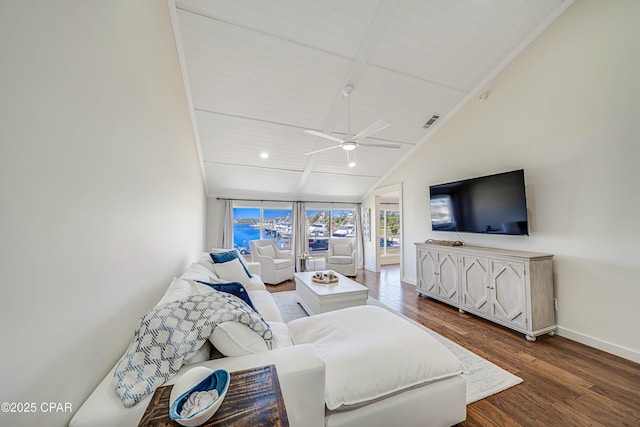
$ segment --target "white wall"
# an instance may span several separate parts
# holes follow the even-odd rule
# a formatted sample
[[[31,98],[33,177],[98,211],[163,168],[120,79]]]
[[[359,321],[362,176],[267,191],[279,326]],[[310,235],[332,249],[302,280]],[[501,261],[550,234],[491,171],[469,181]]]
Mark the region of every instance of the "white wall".
[[[435,233],[430,230],[428,188],[431,184],[524,168],[530,217],[530,237],[460,234],[470,244],[553,253],[556,294],[559,304],[557,319],[561,334],[640,362],[640,337],[637,310],[640,305],[640,266],[638,259],[640,204],[639,189],[640,177],[638,137],[640,130],[640,57],[638,53],[640,2],[633,0],[606,2],[595,0],[578,0],[487,87],[490,96],[484,103],[474,99],[449,121],[444,122],[432,137],[381,185],[403,183],[404,268],[415,282],[415,242],[429,238],[459,240],[454,233]]]
[[[0,425],[66,426],[72,413],[41,413],[40,402],[70,402],[74,412],[124,351],[132,336],[136,320],[159,299],[172,277],[184,270],[203,248],[205,196],[166,2],[154,0],[93,2],[63,0],[0,2],[0,196],[0,326],[2,337],[2,363],[0,367],[0,402],[35,402],[37,414],[0,415]]]

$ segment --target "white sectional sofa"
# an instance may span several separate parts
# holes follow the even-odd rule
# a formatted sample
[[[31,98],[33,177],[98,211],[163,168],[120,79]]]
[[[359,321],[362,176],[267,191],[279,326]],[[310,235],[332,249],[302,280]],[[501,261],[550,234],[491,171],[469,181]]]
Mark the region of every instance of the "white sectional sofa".
[[[461,366],[458,360],[439,343],[408,322],[382,308],[367,306],[341,310],[300,319],[284,324],[277,306],[257,273],[260,266],[248,265],[252,277],[242,281],[258,313],[269,325],[275,337],[273,347],[270,351],[261,336],[238,322],[226,322],[217,326],[209,339],[166,384],[174,384],[190,367],[201,366],[232,371],[271,364],[276,366],[290,425],[308,427],[333,426],[447,426],[463,421],[466,416],[465,396],[466,384],[461,375]],[[152,397],[147,397],[131,408],[125,408],[114,388],[115,365],[75,414],[70,427],[135,426],[140,421]],[[225,281],[217,275],[225,269],[217,269],[206,253],[179,278],[173,280],[157,306],[203,292],[210,292],[205,285],[195,284],[194,279],[208,282]]]

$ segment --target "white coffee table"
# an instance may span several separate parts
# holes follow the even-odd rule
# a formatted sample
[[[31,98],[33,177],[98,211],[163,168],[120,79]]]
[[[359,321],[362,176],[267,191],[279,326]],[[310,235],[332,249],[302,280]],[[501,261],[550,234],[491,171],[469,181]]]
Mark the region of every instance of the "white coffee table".
[[[302,306],[310,315],[322,313],[358,305],[366,305],[368,296],[368,288],[363,286],[339,273],[334,272],[339,279],[338,283],[330,284],[320,284],[312,281],[312,277],[316,272],[294,273],[296,285],[296,294],[298,301]]]

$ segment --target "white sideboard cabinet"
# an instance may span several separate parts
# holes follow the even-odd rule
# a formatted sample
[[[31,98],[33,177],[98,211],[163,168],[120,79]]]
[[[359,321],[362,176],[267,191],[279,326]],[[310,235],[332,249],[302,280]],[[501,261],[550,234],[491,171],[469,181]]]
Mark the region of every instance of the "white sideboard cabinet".
[[[416,243],[417,257],[417,292],[422,295],[436,299],[456,307],[462,312],[469,312],[525,334],[528,340],[535,341],[536,337],[545,334],[554,334],[556,327],[555,318],[552,266],[553,255],[473,246],[450,246],[428,243]]]

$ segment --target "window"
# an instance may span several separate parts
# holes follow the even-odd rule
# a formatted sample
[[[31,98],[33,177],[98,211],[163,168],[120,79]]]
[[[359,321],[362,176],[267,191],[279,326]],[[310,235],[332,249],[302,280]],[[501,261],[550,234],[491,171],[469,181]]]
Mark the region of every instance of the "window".
[[[240,250],[241,254],[246,258],[251,258],[249,242],[252,240],[263,239],[275,240],[277,248],[285,250],[291,249],[292,243],[291,214],[291,209],[268,208],[254,207],[233,207],[233,233],[234,247]]]
[[[310,253],[328,252],[329,240],[331,225],[331,210],[307,210],[307,228],[308,248]]]
[[[380,255],[384,256],[387,255],[398,255],[400,252],[400,211],[392,210],[380,209]]]
[[[355,237],[355,215],[354,210],[350,209],[346,209],[344,210],[332,210],[331,231],[331,235],[335,237]]]
[[[233,233],[234,247],[240,250],[243,256],[250,257],[250,249],[249,240],[260,239],[261,209],[259,208],[240,208],[234,207],[233,212]]]
[[[330,236],[339,237],[355,237],[355,209],[311,209],[307,211],[307,235],[310,253],[324,253],[328,252]]]
[[[293,231],[292,210],[289,203],[281,202],[270,203],[266,206],[252,206],[253,202],[245,201],[234,202],[233,213],[233,235],[234,247],[238,249],[246,259],[251,259],[250,240],[265,239],[275,240],[277,247],[282,250],[293,250]],[[306,210],[306,236],[308,240],[308,247],[303,249],[313,254],[327,253],[329,248],[329,240],[330,236],[349,237],[355,237],[355,208],[343,209],[331,209],[330,205],[318,204]]]

